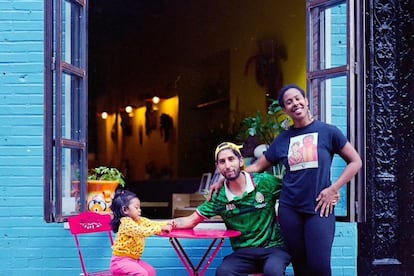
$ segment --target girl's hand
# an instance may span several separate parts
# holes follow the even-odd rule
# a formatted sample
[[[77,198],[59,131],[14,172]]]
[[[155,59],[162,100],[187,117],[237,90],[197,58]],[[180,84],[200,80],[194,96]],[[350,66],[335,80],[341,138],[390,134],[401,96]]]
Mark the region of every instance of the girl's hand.
[[[328,187],[321,191],[316,200],[318,203],[315,209],[316,212],[320,210],[320,216],[323,217],[323,216],[328,217],[331,213],[332,215],[335,206],[339,201],[340,197],[339,192],[330,187]]]
[[[161,227],[162,232],[164,232],[169,233],[173,228],[174,227],[170,224],[168,224]]]
[[[176,228],[177,225],[174,219],[169,221],[168,221],[167,225],[171,225],[172,229]]]

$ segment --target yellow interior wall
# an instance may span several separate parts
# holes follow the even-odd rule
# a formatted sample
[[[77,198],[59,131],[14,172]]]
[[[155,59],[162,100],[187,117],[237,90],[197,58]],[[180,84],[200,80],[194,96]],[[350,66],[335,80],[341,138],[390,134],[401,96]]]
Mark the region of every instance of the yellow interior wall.
[[[262,0],[257,2],[246,0],[239,0],[236,7],[232,1],[209,1],[209,9],[215,11],[214,18],[211,23],[203,27],[201,33],[205,36],[200,40],[197,36],[193,42],[193,48],[198,50],[206,56],[211,56],[222,50],[228,50],[230,58],[228,67],[230,80],[229,89],[230,100],[227,112],[223,112],[220,108],[215,106],[204,112],[206,117],[204,122],[190,113],[180,112],[187,121],[184,125],[197,126],[202,130],[194,128],[190,130],[186,127],[185,131],[193,134],[209,127],[215,122],[210,114],[214,112],[221,115],[222,123],[215,123],[216,128],[221,125],[227,126],[231,132],[237,128],[241,120],[247,116],[254,116],[257,111],[266,112],[265,90],[256,83],[254,63],[250,65],[248,76],[244,72],[247,60],[258,53],[257,41],[277,38],[286,45],[288,58],[282,64],[284,84],[295,83],[304,86],[306,82],[306,34],[305,15],[306,11],[305,2],[297,0],[287,1]],[[199,174],[211,171],[213,163],[209,153],[213,151],[214,147],[204,141],[204,151],[193,152],[193,137],[198,135],[180,136],[179,145],[179,164],[183,164],[180,173],[190,173],[195,170]],[[188,91],[194,97],[198,90],[197,83],[201,83],[205,75],[192,72],[188,70],[181,80],[180,85],[181,91]],[[207,21],[210,15],[203,11],[202,6],[190,15],[191,20]],[[194,27],[190,24],[182,25],[178,24],[184,33]],[[188,96],[184,93],[183,102],[187,101]],[[201,162],[204,169],[196,167]],[[183,104],[182,109],[188,108],[188,105]]]
[[[133,109],[132,126],[132,135],[125,136],[120,125],[121,121],[119,114],[110,114],[106,120],[98,118],[99,133],[105,133],[104,139],[100,139],[99,148],[101,155],[97,158],[99,162],[106,165],[119,167],[126,175],[128,179],[135,180],[145,179],[150,177],[146,173],[146,164],[152,162],[158,172],[167,167],[173,173],[177,171],[177,153],[176,146],[178,137],[178,109],[179,101],[178,96],[167,99],[163,100],[156,106],[157,127],[147,135],[145,132],[145,107],[141,107]],[[161,135],[160,128],[160,115],[164,113],[167,114],[173,119],[173,128],[169,142],[164,142],[164,136]],[[115,122],[116,116],[118,116],[117,132],[117,140],[114,141],[111,137],[111,131]],[[127,165],[123,160],[128,160]]]
[[[232,114],[243,117],[254,115],[258,110],[265,111],[266,108],[263,88],[258,86],[255,79],[255,71],[252,63],[247,76],[243,74],[244,67],[248,58],[256,54],[258,50],[257,45],[258,40],[278,37],[286,45],[288,58],[282,62],[282,67],[284,80],[284,84],[294,83],[304,87],[306,83],[306,29],[305,25],[306,17],[306,11],[305,2],[301,0],[287,1],[274,1],[270,0],[254,2],[245,0],[239,2],[243,8],[238,10],[234,17],[239,19],[239,27],[241,28],[233,33],[233,37],[231,61],[231,104]]]

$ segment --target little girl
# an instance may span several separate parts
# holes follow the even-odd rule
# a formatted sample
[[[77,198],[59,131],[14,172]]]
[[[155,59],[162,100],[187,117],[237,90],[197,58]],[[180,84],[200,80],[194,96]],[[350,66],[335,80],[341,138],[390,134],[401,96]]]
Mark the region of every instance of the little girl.
[[[113,255],[110,268],[111,272],[116,275],[156,276],[155,269],[147,263],[141,260],[145,245],[145,238],[163,232],[161,231],[169,232],[172,228],[172,222],[162,221],[164,222],[156,222],[141,216],[140,201],[135,193],[121,189],[116,191],[111,208],[113,213],[113,217],[111,223],[113,232],[117,233],[116,240],[113,247]]]

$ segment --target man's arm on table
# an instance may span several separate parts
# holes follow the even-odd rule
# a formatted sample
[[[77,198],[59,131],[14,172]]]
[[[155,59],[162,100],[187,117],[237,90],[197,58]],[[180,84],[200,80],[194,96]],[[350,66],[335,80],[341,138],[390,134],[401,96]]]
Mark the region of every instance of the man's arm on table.
[[[184,229],[193,228],[199,223],[205,220],[204,219],[204,218],[200,216],[197,212],[193,212],[191,215],[184,217],[174,218],[173,221],[173,228],[180,229]]]

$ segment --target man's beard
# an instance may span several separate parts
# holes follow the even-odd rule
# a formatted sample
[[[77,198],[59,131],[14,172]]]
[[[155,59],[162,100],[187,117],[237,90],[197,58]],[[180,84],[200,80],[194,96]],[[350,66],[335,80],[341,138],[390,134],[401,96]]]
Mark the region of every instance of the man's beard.
[[[239,169],[235,174],[235,176],[228,177],[230,176],[225,175],[225,178],[227,181],[231,181],[236,179],[240,176],[241,170]]]

